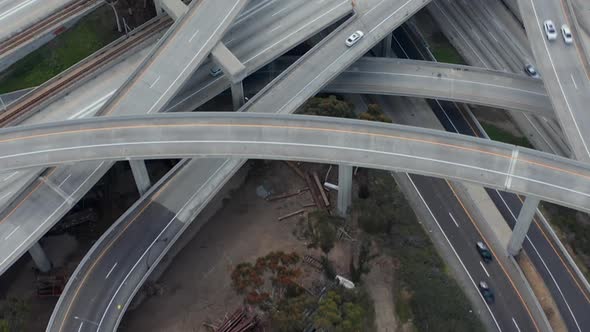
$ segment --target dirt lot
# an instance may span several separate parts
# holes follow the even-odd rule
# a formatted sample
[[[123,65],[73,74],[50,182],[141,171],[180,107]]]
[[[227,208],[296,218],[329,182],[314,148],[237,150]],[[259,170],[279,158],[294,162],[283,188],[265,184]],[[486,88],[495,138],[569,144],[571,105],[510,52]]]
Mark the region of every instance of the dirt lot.
[[[230,274],[236,264],[246,261],[254,262],[257,257],[265,255],[274,250],[319,256],[319,252],[305,248],[306,244],[295,237],[294,232],[297,226],[298,216],[279,222],[277,217],[296,211],[314,202],[309,192],[288,198],[275,201],[267,201],[257,195],[261,185],[268,191],[277,194],[296,191],[307,186],[304,180],[299,177],[283,162],[267,162],[263,168],[257,167],[250,174],[246,182],[233,196],[220,212],[209,221],[175,259],[169,269],[163,274],[158,283],[161,288],[161,294],[148,299],[134,311],[127,314],[121,325],[121,331],[207,331],[203,323],[215,321],[234,310],[242,304],[242,298],[235,293],[231,286]],[[350,256],[349,243],[340,241],[329,255],[339,273],[347,273]],[[394,303],[391,294],[377,292],[370,293],[380,295],[379,301]],[[370,280],[388,281],[377,268]],[[325,175],[326,166],[312,165],[317,168],[321,178]],[[337,169],[333,169],[329,181],[336,183]],[[393,315],[393,305],[386,315]],[[335,202],[335,193],[332,192],[331,202]],[[379,287],[386,287],[382,282],[378,282]]]

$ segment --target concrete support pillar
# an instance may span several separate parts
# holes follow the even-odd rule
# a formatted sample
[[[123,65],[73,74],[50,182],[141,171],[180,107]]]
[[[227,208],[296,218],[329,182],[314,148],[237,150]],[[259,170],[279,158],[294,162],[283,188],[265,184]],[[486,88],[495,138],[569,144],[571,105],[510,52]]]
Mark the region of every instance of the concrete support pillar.
[[[220,66],[227,78],[228,76],[230,80],[233,84],[241,82],[246,76],[246,72],[245,67],[240,61],[221,41],[211,50],[211,57],[214,62]]]
[[[392,34],[388,34],[382,41],[382,56],[388,58],[392,57],[393,56],[392,45]]]
[[[184,4],[181,0],[156,0],[159,2],[159,6],[175,21],[184,15],[188,10],[188,6]]]
[[[245,101],[244,96],[243,84],[244,83],[240,82],[239,83],[231,84],[231,87],[232,99],[234,111],[237,111],[240,107],[244,105]]]
[[[157,15],[161,15],[164,14],[164,11],[161,4],[161,0],[154,0],[155,10],[156,8],[156,13]]]
[[[40,245],[39,243],[35,243],[29,250],[29,254],[30,254],[36,266],[40,271],[45,273],[50,271],[52,267],[52,263],[51,262]]]
[[[144,159],[142,160],[129,160],[132,172],[140,195],[142,195],[151,187],[151,183]]]
[[[532,222],[534,215],[537,210],[540,200],[535,197],[527,197],[524,202],[518,217],[518,219],[514,228],[508,244],[508,254],[515,256],[519,253],[522,248],[523,242],[528,232],[530,225]]]
[[[344,165],[339,165],[338,170],[338,187],[337,210],[339,215],[343,217],[347,216],[349,206],[350,206],[352,199],[352,166]]]

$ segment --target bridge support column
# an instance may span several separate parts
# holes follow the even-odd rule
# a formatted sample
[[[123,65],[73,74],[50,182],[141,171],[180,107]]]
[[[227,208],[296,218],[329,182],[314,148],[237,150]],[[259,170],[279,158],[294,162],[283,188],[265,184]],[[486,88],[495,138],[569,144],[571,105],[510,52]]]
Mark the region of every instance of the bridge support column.
[[[144,160],[128,160],[138,189],[139,194],[142,195],[151,187],[151,183],[145,162]]]
[[[337,210],[338,214],[343,217],[347,216],[349,206],[350,206],[352,199],[352,166],[344,165],[338,165],[338,187]]]
[[[244,105],[245,101],[244,94],[243,85],[242,81],[237,83],[232,83],[231,85],[231,89],[232,99],[234,111],[237,111],[240,107]]]
[[[156,6],[156,10],[159,7],[167,13],[172,19],[176,21],[188,11],[188,6],[184,4],[181,0],[155,0]]]
[[[388,34],[382,41],[381,43],[382,45],[382,57],[384,57],[389,58],[393,56],[392,47],[392,34]]]
[[[523,205],[519,214],[518,219],[514,228],[511,236],[509,241],[507,250],[510,255],[515,256],[519,253],[522,248],[523,242],[528,232],[529,228],[539,204],[540,200],[535,197],[527,197]]]
[[[164,14],[164,11],[161,4],[161,0],[154,0],[155,10],[156,8],[156,14],[159,15]]]
[[[29,253],[31,256],[36,266],[40,271],[45,273],[50,271],[52,267],[52,263],[51,262],[38,242],[37,242],[29,249]]]

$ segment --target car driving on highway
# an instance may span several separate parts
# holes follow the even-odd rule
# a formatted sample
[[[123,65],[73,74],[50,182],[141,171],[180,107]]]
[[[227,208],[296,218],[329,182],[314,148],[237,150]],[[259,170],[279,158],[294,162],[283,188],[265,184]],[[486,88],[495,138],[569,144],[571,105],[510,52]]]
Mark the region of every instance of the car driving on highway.
[[[524,68],[525,71],[528,76],[535,78],[539,78],[539,75],[535,68],[532,64],[526,64]]]
[[[546,36],[549,41],[555,40],[557,37],[557,32],[554,24],[552,20],[548,20],[544,21],[544,28]]]
[[[350,47],[354,45],[359,40],[364,36],[364,33],[361,31],[356,31],[346,39],[346,43],[345,41],[346,46]]]
[[[573,40],[572,34],[570,29],[568,25],[567,24],[563,24],[561,27],[561,32],[565,43],[568,44],[572,44]]]
[[[476,244],[476,248],[482,259],[485,263],[488,263],[492,261],[493,257],[490,250],[488,248],[482,241],[478,241]]]
[[[479,284],[479,289],[485,301],[489,304],[493,304],[495,300],[495,297],[493,292],[485,281],[480,281]]]

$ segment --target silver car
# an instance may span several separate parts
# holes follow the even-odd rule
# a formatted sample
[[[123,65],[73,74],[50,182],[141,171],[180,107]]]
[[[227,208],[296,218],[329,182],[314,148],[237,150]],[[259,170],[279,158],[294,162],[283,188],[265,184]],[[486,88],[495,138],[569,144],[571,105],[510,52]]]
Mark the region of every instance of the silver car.
[[[345,41],[346,46],[350,47],[354,45],[359,40],[364,36],[364,33],[361,31],[356,31],[346,39],[346,43]]]
[[[561,27],[561,32],[565,43],[568,44],[572,44],[573,40],[572,34],[570,29],[568,25],[567,24],[563,24]]]

